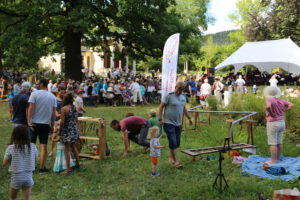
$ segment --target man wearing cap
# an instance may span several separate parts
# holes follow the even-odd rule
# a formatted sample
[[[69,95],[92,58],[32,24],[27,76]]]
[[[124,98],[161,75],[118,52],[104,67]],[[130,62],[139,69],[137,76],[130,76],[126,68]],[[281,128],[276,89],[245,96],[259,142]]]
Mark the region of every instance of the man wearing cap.
[[[266,114],[267,128],[268,144],[270,148],[271,158],[270,160],[265,163],[271,164],[275,163],[280,159],[283,147],[283,134],[285,130],[284,112],[290,109],[294,106],[293,104],[287,101],[280,99],[280,89],[277,87],[266,87],[264,91],[264,95],[266,96]]]
[[[182,115],[185,114],[189,120],[190,125],[192,125],[191,117],[189,115],[185,106],[186,102],[186,97],[182,93],[185,88],[184,82],[177,82],[175,89],[175,91],[164,96],[160,105],[158,115],[159,124],[163,125],[164,130],[167,135],[169,142],[170,153],[169,162],[175,165],[176,168],[182,168],[182,166],[179,162],[176,153],[176,149],[180,147],[181,131],[181,125]]]
[[[150,144],[149,143],[146,139],[148,134],[148,130],[151,126],[149,121],[146,119],[142,117],[136,116],[129,116],[120,121],[114,120],[111,123],[111,128],[112,128],[117,131],[121,131],[123,134],[124,141],[124,145],[125,147],[123,156],[126,156],[130,150],[130,145],[129,140],[130,140],[146,148],[149,148]]]
[[[27,119],[26,114],[28,110],[29,105],[28,103],[29,97],[29,93],[31,86],[32,85],[28,82],[23,82],[25,83],[22,83],[20,92],[14,97],[12,101],[13,111],[13,126],[23,125],[27,125]]]

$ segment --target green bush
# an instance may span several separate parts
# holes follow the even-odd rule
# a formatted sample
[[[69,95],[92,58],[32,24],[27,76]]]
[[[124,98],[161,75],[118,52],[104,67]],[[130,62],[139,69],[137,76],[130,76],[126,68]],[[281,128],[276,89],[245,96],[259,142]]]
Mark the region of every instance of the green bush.
[[[251,93],[246,94],[242,95],[233,94],[230,101],[229,105],[226,108],[226,110],[233,111],[253,111],[258,113],[252,117],[254,120],[258,120],[259,125],[260,124],[264,124],[265,122],[265,99],[263,96],[255,95]],[[231,115],[232,118],[234,118],[238,115]]]
[[[208,103],[208,106],[212,108],[210,109],[216,111],[218,110],[218,102],[216,98],[214,97],[207,97],[206,99]]]
[[[285,113],[286,125],[291,132],[298,134],[300,133],[300,122],[299,124],[300,116],[300,111],[299,113],[300,107],[300,99],[298,98],[288,98],[290,99],[285,99],[294,104],[294,107],[290,110],[289,110]]]

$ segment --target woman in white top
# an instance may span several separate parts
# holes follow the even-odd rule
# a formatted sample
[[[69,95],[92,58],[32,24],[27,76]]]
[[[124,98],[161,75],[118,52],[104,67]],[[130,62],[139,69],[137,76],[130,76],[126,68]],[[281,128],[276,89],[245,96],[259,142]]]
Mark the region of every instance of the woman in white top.
[[[277,80],[275,75],[273,75],[269,81],[271,87],[277,87],[278,80]]]

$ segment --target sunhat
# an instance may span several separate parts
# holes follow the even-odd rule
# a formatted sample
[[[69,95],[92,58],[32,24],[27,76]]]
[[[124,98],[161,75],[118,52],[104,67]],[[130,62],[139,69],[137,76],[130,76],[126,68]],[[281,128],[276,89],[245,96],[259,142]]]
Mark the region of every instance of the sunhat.
[[[265,88],[264,91],[264,95],[267,97],[274,97],[279,98],[281,94],[281,92],[279,88],[277,88],[279,87],[269,86]]]

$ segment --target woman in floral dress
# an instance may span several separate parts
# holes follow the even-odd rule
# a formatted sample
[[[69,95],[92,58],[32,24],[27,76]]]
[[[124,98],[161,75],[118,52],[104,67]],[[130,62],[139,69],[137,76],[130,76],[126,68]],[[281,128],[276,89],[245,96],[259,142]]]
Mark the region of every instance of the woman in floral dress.
[[[70,93],[68,93],[64,95],[63,102],[63,106],[61,112],[60,133],[60,140],[65,146],[66,169],[66,170],[62,172],[62,174],[66,174],[71,172],[70,163],[70,151],[72,145],[74,151],[74,155],[76,162],[75,168],[79,168],[79,160],[78,151],[77,147],[76,142],[79,138],[79,130],[77,124],[77,118],[78,114],[74,105],[73,104],[73,95]]]

